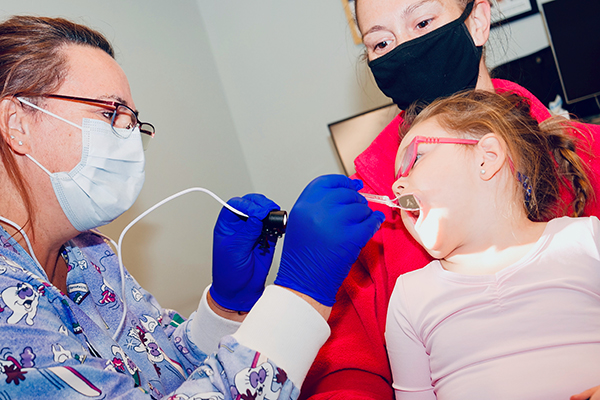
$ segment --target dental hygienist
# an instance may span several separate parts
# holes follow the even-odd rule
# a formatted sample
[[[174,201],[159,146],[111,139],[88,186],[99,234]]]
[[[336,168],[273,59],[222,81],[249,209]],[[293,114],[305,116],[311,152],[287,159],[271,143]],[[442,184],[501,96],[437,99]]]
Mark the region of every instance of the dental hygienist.
[[[113,58],[113,48],[100,33],[67,20],[19,16],[0,23],[0,184],[3,190],[0,199],[0,398],[99,399],[280,399],[296,398],[311,361],[330,333],[326,322],[338,288],[361,250],[383,221],[383,214],[371,211],[357,191],[363,184],[341,176],[318,177],[306,187],[290,213],[280,267],[274,286],[263,289],[273,254],[256,245],[262,230],[262,219],[279,206],[259,194],[230,200],[230,205],[249,216],[246,220],[224,208],[216,223],[213,258],[213,284],[205,294],[197,311],[186,321],[173,311],[163,309],[126,271],[104,237],[92,230],[115,219],[133,204],[144,182],[144,158],[142,137],[153,137],[154,127],[139,120],[126,76]]]

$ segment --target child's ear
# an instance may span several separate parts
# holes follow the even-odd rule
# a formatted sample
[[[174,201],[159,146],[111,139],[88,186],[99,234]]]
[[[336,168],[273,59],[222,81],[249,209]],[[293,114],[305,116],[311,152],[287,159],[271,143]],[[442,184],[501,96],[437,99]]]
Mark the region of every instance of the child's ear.
[[[490,180],[494,175],[500,171],[506,160],[506,151],[500,139],[493,133],[489,133],[481,138],[477,146],[480,153],[481,160],[480,171],[480,175],[483,180]]]

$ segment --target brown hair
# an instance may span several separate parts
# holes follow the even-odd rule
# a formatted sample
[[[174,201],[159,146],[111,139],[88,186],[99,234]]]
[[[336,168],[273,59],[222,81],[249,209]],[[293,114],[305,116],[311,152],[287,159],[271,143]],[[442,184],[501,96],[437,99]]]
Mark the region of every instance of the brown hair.
[[[54,92],[60,87],[67,75],[67,57],[62,51],[67,45],[74,44],[89,46],[101,49],[114,58],[114,50],[106,38],[101,34],[89,28],[61,18],[50,18],[27,16],[14,16],[0,24],[0,82],[1,88],[0,99],[16,96],[29,96],[33,97]],[[28,185],[24,180],[11,149],[2,136],[0,140],[0,156],[9,177],[17,189],[25,205],[29,223],[33,217],[33,209]]]
[[[539,124],[531,115],[531,107],[528,99],[512,93],[499,94],[478,90],[459,93],[445,99],[440,99],[423,109],[417,105],[410,107],[406,112],[404,124],[401,128],[401,136],[407,131],[409,126],[434,117],[441,127],[462,137],[479,138],[492,131],[506,143],[509,158],[512,162],[515,181],[523,195],[523,203],[529,219],[533,221],[545,221],[567,212],[559,203],[561,186],[573,193],[572,216],[579,216],[583,215],[586,202],[593,194],[592,186],[587,176],[585,164],[576,153],[577,148],[575,138],[568,130],[576,130],[573,124],[561,117],[551,118]]]

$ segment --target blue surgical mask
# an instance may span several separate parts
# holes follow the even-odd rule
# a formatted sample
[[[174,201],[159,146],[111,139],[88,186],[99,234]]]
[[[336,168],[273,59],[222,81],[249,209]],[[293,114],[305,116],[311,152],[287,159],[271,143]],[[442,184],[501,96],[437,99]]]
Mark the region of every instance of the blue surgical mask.
[[[80,129],[82,133],[82,152],[80,161],[70,172],[58,172],[52,173],[30,155],[25,155],[50,176],[53,188],[60,205],[71,224],[79,231],[86,231],[109,223],[131,207],[139,195],[145,179],[145,160],[140,131],[138,127],[132,131],[116,128],[116,135],[110,124],[100,120],[84,118],[80,126],[35,105],[20,97],[21,102]]]

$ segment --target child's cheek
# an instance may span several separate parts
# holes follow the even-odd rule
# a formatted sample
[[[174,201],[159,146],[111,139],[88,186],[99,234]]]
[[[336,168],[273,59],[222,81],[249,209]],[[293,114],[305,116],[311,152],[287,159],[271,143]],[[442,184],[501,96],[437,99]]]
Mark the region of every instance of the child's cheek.
[[[421,215],[414,228],[424,248],[434,257],[438,258],[438,253],[445,242],[445,237],[444,223],[447,219],[447,209],[441,208],[433,208],[428,210],[422,209]]]
[[[406,211],[402,210],[401,213],[402,222],[412,237],[419,241],[418,235],[415,230],[415,223],[411,217],[410,217]]]

